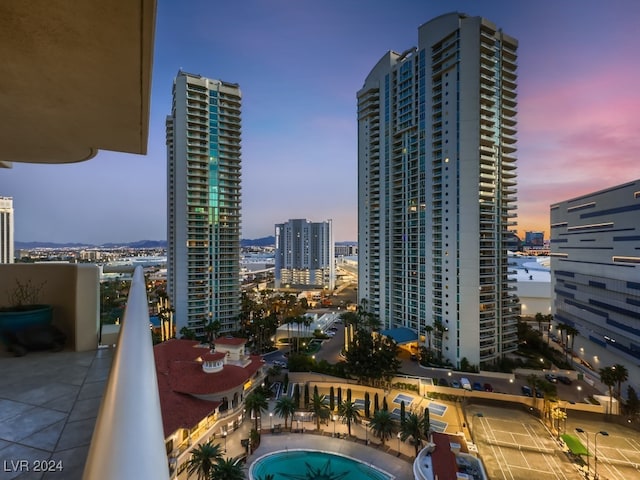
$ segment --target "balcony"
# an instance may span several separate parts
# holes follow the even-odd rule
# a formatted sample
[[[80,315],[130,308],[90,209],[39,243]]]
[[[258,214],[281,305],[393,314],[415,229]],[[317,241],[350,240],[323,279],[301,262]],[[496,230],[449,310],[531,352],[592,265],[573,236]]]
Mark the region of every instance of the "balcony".
[[[88,460],[86,471],[101,474],[85,473],[85,478],[117,479],[145,478],[150,467],[154,472],[152,478],[168,478],[167,460],[156,386],[150,385],[150,380],[155,384],[155,368],[148,326],[149,320],[144,278],[140,266],[133,281],[120,335],[117,330],[99,331],[99,272],[97,266],[82,264],[10,264],[0,266],[0,290],[5,290],[17,280],[42,283],[41,302],[53,305],[53,323],[68,336],[66,350],[61,352],[29,352],[26,356],[12,358],[2,349],[3,374],[0,379],[3,411],[13,414],[0,416],[1,439],[9,445],[3,449],[2,458],[40,460],[44,457],[62,461],[65,479],[81,479],[89,445],[97,458],[95,464]],[[98,345],[101,336],[104,344],[119,343],[117,350]],[[125,438],[145,438],[144,442],[128,442]],[[157,405],[157,419],[153,421],[154,397]],[[103,411],[98,418],[98,408],[102,399]],[[91,434],[95,429],[97,439],[91,440]],[[121,365],[136,365],[135,370]],[[124,445],[126,449],[114,451]]]

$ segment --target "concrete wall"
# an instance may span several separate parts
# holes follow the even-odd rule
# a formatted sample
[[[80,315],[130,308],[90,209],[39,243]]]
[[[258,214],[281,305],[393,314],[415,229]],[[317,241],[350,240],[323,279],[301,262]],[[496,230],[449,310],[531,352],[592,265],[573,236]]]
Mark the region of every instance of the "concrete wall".
[[[67,348],[76,351],[84,351],[96,349],[98,344],[100,299],[99,292],[99,268],[93,264],[78,264],[44,263],[28,264],[18,263],[0,265],[0,306],[8,305],[8,296],[16,288],[16,280],[24,283],[30,280],[33,286],[42,286],[38,303],[49,304],[53,306],[53,324],[67,335]]]

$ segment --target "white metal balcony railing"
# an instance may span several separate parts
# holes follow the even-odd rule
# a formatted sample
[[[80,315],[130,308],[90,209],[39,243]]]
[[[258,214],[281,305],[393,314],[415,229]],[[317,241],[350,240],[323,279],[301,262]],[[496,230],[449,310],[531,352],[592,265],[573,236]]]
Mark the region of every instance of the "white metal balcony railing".
[[[146,289],[142,266],[135,269],[118,341],[105,391],[98,414],[84,471],[83,479],[120,480],[137,480],[142,478],[169,479],[168,461],[166,452],[152,341],[149,331],[149,319]]]

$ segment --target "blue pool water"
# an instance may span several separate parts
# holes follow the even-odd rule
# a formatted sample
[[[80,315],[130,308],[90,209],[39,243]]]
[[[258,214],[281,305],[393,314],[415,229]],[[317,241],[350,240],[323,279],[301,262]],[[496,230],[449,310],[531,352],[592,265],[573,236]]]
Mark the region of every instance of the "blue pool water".
[[[261,457],[252,464],[249,470],[249,479],[254,480],[259,480],[269,474],[273,475],[273,480],[393,480],[393,476],[383,471],[351,458],[333,453],[311,450],[291,450],[270,453]]]

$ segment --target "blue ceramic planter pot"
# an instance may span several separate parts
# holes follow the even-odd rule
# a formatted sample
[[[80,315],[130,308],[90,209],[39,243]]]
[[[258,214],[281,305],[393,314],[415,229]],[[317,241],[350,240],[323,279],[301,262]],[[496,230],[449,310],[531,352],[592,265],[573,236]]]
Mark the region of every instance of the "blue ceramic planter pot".
[[[10,310],[0,310],[0,336],[7,334],[12,334],[29,327],[36,326],[50,325],[52,321],[52,307],[49,305],[32,305],[25,306],[20,309]]]

